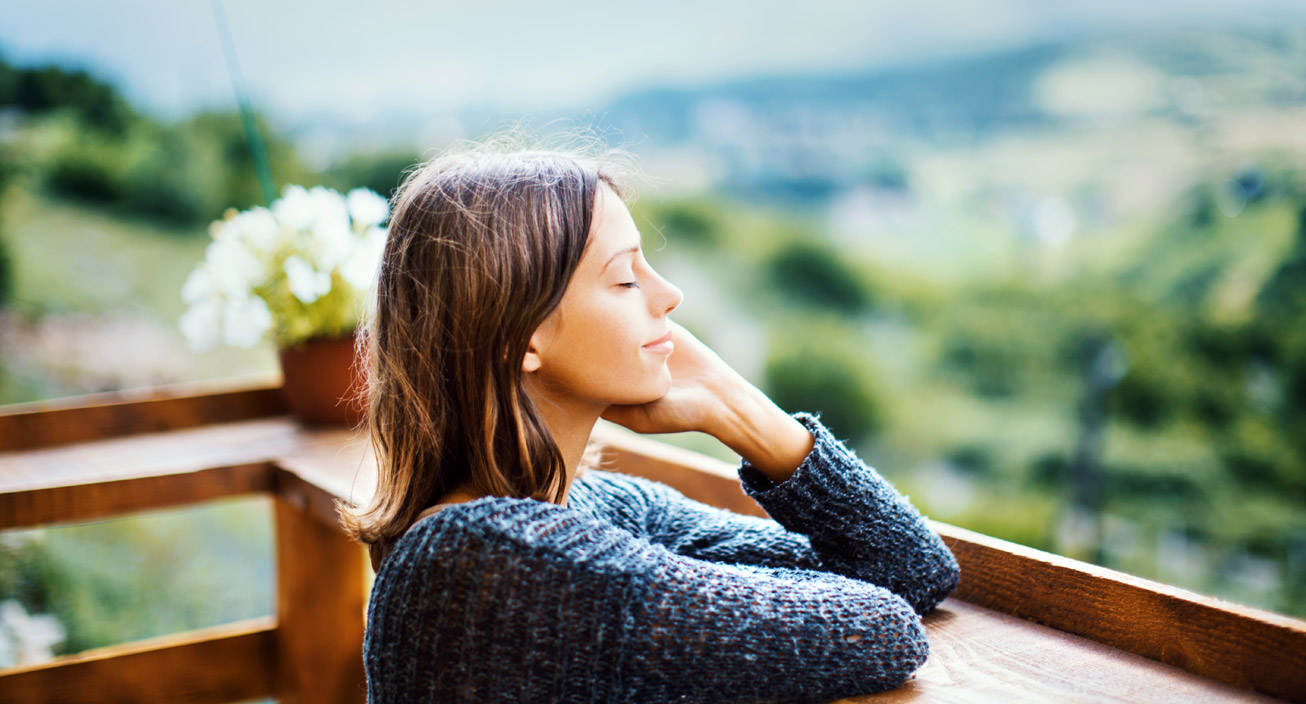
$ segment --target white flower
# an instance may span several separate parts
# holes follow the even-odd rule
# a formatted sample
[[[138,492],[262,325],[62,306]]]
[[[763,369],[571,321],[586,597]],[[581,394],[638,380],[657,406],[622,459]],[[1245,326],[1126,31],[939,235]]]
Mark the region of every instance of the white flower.
[[[379,225],[389,217],[388,201],[365,187],[351,190],[347,197],[330,188],[287,185],[271,207],[253,207],[240,213],[229,209],[227,216],[210,224],[211,238],[204,260],[189,274],[180,294],[189,307],[178,322],[189,345],[198,352],[220,343],[250,348],[272,331],[277,345],[293,342],[306,333],[326,332],[322,321],[334,321],[357,304],[347,299],[373,287],[388,232]],[[292,296],[261,297],[273,283],[279,285],[283,275]],[[336,285],[347,287],[348,296],[327,296]]]
[[[312,239],[311,252],[314,265],[319,271],[331,272],[343,263],[350,255],[355,245],[357,238],[349,229],[348,219],[344,217],[337,217],[319,219],[312,229]]]
[[[287,185],[283,190],[282,196],[272,204],[272,210],[278,222],[294,230],[301,230],[310,227],[314,221],[315,215],[308,191],[301,186],[293,185]]]
[[[217,284],[207,266],[201,262],[188,276],[181,290],[181,296],[184,302],[191,304],[213,297],[218,293]]]
[[[358,238],[352,253],[340,267],[340,273],[347,283],[358,290],[366,290],[371,284],[377,271],[385,240],[385,230],[378,228],[371,228],[364,237]]]
[[[228,222],[222,219],[218,219],[209,224],[208,231],[211,237],[215,241],[229,236],[233,232],[227,226]]]
[[[302,303],[309,304],[315,301],[331,289],[331,278],[329,274],[317,271],[306,261],[297,255],[293,255],[287,258],[284,267],[291,291]]]
[[[219,339],[219,326],[221,314],[221,306],[215,299],[207,299],[196,302],[188,308],[179,320],[179,326],[183,335],[192,351],[202,352],[215,347]]]
[[[239,297],[250,295],[252,287],[262,283],[267,274],[267,264],[254,254],[240,239],[233,237],[225,237],[209,244],[206,250],[206,262],[209,268],[209,272],[217,289],[228,296]]]
[[[315,186],[308,193],[310,202],[314,215],[313,224],[324,223],[343,223],[348,228],[349,211],[344,197],[336,191],[320,186]]]
[[[52,647],[65,639],[66,631],[57,618],[51,614],[29,615],[19,601],[10,599],[0,603],[0,666],[5,668],[43,663],[54,659]]]
[[[378,260],[382,253],[388,236],[388,232],[386,228],[376,227],[370,227],[365,234],[364,238],[376,253]]]
[[[268,209],[261,207],[255,207],[237,215],[231,223],[240,238],[249,246],[252,251],[262,254],[271,254],[275,252],[282,239],[282,229],[275,216]]]
[[[348,210],[355,226],[370,226],[379,224],[386,219],[389,213],[389,206],[387,201],[377,193],[367,188],[355,188],[348,193],[347,198]]]
[[[259,296],[251,296],[241,299],[229,300],[223,310],[223,328],[225,332],[224,340],[227,345],[247,348],[252,347],[262,340],[267,331],[272,327],[273,320],[265,301]]]

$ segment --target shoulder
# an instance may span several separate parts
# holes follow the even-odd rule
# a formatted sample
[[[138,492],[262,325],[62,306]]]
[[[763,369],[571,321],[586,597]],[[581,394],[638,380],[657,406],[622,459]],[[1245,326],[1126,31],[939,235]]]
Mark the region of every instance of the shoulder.
[[[637,544],[632,535],[582,510],[527,498],[485,497],[445,508],[418,522],[397,542],[377,573],[374,590],[384,590],[397,583],[418,579],[431,583],[465,578],[492,566],[501,573],[540,568],[545,565],[604,567],[606,561],[647,561],[656,556],[644,554],[657,546]]]
[[[555,687],[559,682],[548,673],[574,678],[574,686],[584,689],[591,670],[561,671],[561,665],[600,644],[624,643],[631,610],[654,579],[658,549],[580,511],[537,500],[486,497],[446,508],[417,523],[395,546],[378,572],[369,597],[363,657],[370,679],[388,701],[483,701],[476,687],[466,688],[465,676],[480,678],[479,692],[496,691],[503,701],[550,701],[549,694],[517,695],[503,672],[520,672],[526,677],[521,686]],[[602,652],[615,662],[622,655],[607,647]]]
[[[537,500],[488,497],[448,507],[417,523],[398,541],[377,572],[370,594],[368,610],[369,630],[387,642],[401,642],[428,621],[444,618],[451,605],[499,605],[475,618],[513,612],[518,606],[578,592],[605,593],[624,585],[646,584],[665,558],[664,549],[581,511]]]
[[[600,519],[622,528],[638,536],[647,537],[661,522],[663,516],[675,506],[689,500],[672,487],[654,480],[617,472],[590,469],[583,474],[573,483],[568,495],[568,505],[590,513]]]
[[[666,500],[666,493],[673,490],[665,484],[641,477],[607,470],[589,469],[579,476],[573,483],[568,493],[568,505],[587,508],[594,504],[614,504],[648,506]]]
[[[587,486],[606,491],[620,491],[645,493],[651,489],[666,488],[665,484],[649,479],[617,471],[596,469],[586,469],[576,480],[572,486]]]
[[[587,521],[587,516],[555,504],[528,498],[484,497],[448,506],[420,520],[395,544],[392,555],[401,556],[456,552],[462,553],[481,548],[518,548],[547,547],[548,536],[574,531]]]

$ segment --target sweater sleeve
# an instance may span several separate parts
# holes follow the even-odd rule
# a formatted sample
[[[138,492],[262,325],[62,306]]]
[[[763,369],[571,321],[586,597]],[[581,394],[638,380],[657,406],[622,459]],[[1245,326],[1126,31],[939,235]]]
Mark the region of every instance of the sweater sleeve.
[[[740,567],[688,558],[573,509],[529,500],[499,500],[427,520],[406,536],[379,571],[370,599],[364,653],[371,704],[414,701],[471,702],[593,702],[637,704],[675,702],[823,702],[896,687],[926,660],[929,648],[918,616],[901,598],[873,584],[829,574]]]
[[[920,614],[928,613],[954,589],[959,579],[959,567],[954,556],[914,506],[874,469],[863,462],[820,421],[819,414],[800,412],[791,415],[814,435],[813,449],[790,478],[777,484],[746,460],[741,460],[739,474],[743,490],[764,508],[773,520],[741,515],[692,500],[663,484],[632,477],[647,496],[645,525],[649,539],[685,556],[721,562],[831,572],[885,587],[904,598]]]

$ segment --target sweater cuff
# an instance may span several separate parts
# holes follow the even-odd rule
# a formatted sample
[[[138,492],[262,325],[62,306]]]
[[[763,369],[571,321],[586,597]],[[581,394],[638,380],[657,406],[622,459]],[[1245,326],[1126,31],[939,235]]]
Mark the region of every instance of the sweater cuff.
[[[760,502],[787,502],[799,497],[805,497],[815,481],[820,483],[821,468],[837,463],[835,457],[848,452],[819,419],[820,414],[801,411],[790,415],[810,431],[814,440],[812,450],[788,479],[777,483],[747,460],[742,458],[739,473],[741,484],[747,493]]]
[[[742,460],[739,474],[742,487],[772,518],[788,529],[810,535],[842,535],[866,521],[868,516],[878,516],[878,520],[898,522],[905,526],[920,518],[914,508],[872,467],[866,464],[819,420],[819,414],[799,412],[790,414],[814,435],[813,449],[787,481],[776,483],[746,460]]]

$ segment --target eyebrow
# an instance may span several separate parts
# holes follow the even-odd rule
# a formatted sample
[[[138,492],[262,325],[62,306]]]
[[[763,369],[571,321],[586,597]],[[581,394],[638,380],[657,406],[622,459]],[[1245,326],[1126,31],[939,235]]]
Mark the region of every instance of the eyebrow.
[[[601,270],[601,274],[617,258],[624,254],[638,251],[640,249],[640,245],[636,245],[619,251],[614,254],[608,261]]]

